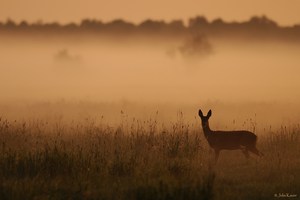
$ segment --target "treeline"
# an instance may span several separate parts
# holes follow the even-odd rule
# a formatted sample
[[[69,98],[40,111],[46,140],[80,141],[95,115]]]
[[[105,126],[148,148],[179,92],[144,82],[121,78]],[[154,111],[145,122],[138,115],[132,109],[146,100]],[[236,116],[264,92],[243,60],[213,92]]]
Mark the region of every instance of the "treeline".
[[[50,23],[44,23],[40,21],[35,23],[29,23],[24,21],[17,23],[9,19],[5,22],[0,22],[0,31],[3,32],[7,31],[12,32],[39,32],[58,33],[65,32],[80,33],[84,32],[99,33],[132,34],[141,33],[156,34],[179,35],[196,32],[208,34],[211,36],[218,35],[216,36],[227,35],[233,35],[240,34],[238,35],[266,36],[287,37],[300,39],[300,24],[287,27],[280,26],[274,21],[265,16],[256,16],[244,22],[226,22],[219,18],[209,22],[204,16],[197,16],[189,19],[186,26],[182,20],[174,20],[170,22],[161,21],[157,21],[149,19],[144,21],[139,24],[136,24],[120,19],[105,23],[99,20],[84,19],[78,24],[74,23],[62,24],[56,22]]]

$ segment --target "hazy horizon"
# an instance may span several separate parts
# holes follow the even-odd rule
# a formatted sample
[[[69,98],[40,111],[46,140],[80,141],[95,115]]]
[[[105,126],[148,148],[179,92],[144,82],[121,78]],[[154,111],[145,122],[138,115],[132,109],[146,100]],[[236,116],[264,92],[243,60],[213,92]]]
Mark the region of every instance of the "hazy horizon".
[[[17,21],[26,20],[30,22],[35,22],[40,20],[48,22],[56,21],[61,23],[78,22],[83,19],[87,18],[94,19],[99,19],[107,22],[116,19],[122,19],[136,23],[149,19],[170,21],[174,19],[183,19],[186,23],[188,18],[192,16],[203,15],[207,17],[210,21],[217,18],[221,18],[228,22],[237,21],[246,21],[251,17],[265,15],[276,21],[283,26],[289,26],[300,23],[298,8],[300,7],[300,2],[296,0],[284,1],[285,0],[268,1],[250,0],[241,2],[237,0],[224,1],[218,0],[210,1],[200,0],[202,1],[190,0],[184,2],[167,0],[162,2],[157,0],[153,1],[144,1],[140,2],[135,0],[120,1],[114,0],[109,2],[92,0],[84,1],[77,0],[75,1],[62,0],[44,1],[43,2],[34,0],[23,1],[15,0],[2,0],[0,11],[0,21],[4,21],[9,18]]]
[[[104,20],[101,18],[83,17],[77,20],[64,21],[58,20],[45,20],[41,19],[35,20],[29,20],[26,18],[22,18],[20,19],[8,17],[6,18],[0,19],[0,23],[4,25],[7,23],[15,23],[15,25],[22,25],[22,23],[26,23],[28,25],[38,25],[40,26],[50,24],[56,24],[62,26],[71,25],[69,24],[80,26],[83,22],[88,21],[93,22],[102,23],[102,25],[106,25],[111,23],[122,22],[130,24],[134,26],[139,26],[146,22],[150,21],[155,22],[169,24],[176,22],[182,22],[183,27],[188,27],[191,19],[202,18],[207,21],[208,24],[212,24],[216,22],[226,24],[241,24],[249,22],[255,18],[260,19],[265,19],[269,20],[274,23],[280,28],[293,27],[300,25],[300,21],[295,23],[287,24],[283,24],[276,20],[265,14],[255,15],[251,15],[247,18],[238,20],[226,20],[226,18],[221,17],[209,18],[205,15],[201,14],[197,14],[195,15],[188,16],[185,18],[172,18],[168,19],[156,18],[150,18],[152,17],[142,19],[139,21],[127,19],[126,17],[122,18],[112,18],[109,20]],[[264,24],[267,25],[269,24]]]

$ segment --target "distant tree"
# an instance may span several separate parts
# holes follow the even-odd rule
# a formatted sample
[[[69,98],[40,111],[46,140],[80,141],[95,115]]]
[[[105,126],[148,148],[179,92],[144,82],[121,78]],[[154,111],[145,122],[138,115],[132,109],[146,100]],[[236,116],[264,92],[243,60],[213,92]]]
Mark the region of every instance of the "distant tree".
[[[211,24],[214,26],[224,26],[225,24],[225,22],[220,18],[216,18],[218,19],[213,20]]]
[[[20,22],[19,27],[22,28],[28,28],[28,23],[27,22],[23,20],[23,21]]]
[[[68,49],[63,49],[58,52],[58,53],[54,55],[54,59],[59,62],[65,62],[63,63],[69,62],[67,63],[73,62],[71,63],[76,63],[80,62],[81,59],[79,55],[73,55],[69,53]]]
[[[15,22],[10,19],[7,19],[5,26],[5,27],[10,29],[11,28],[15,28],[17,26]]]
[[[172,30],[176,31],[177,30],[181,30],[185,29],[185,28],[184,24],[182,20],[175,20],[171,21],[168,25]]]
[[[104,25],[101,21],[95,20],[86,19],[82,20],[82,21],[80,25],[81,28],[88,29],[96,29],[100,28]]]
[[[213,51],[212,45],[211,45],[206,36],[200,33],[198,33],[194,35],[186,40],[183,45],[179,47],[179,50],[183,56],[188,57],[196,57],[208,55],[212,53]]]
[[[192,29],[196,29],[205,27],[209,25],[209,23],[205,17],[203,16],[197,16],[194,18],[190,18],[189,20],[188,27]]]
[[[255,16],[253,17],[247,22],[245,23],[248,25],[254,27],[265,27],[269,28],[272,27],[276,27],[278,26],[276,22],[270,19],[265,16],[262,16],[260,17]]]
[[[166,28],[166,23],[163,21],[156,21],[148,19],[148,20],[143,21],[138,27],[143,30],[148,31],[157,31],[162,30],[165,26]]]
[[[121,19],[117,19],[117,20],[112,21],[106,24],[105,26],[112,31],[114,30],[117,31],[128,31],[133,29],[134,27],[135,29],[135,25],[131,23],[125,21]]]

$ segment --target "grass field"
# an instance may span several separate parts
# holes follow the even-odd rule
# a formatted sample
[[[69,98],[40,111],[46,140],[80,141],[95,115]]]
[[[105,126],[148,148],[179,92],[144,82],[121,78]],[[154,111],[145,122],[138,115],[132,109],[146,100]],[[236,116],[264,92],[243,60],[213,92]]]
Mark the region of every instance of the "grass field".
[[[45,120],[7,120],[1,117],[0,126],[0,199],[125,199],[251,199],[272,199],[276,196],[290,195],[296,199],[300,197],[300,125],[292,125],[275,130],[263,130],[258,135],[258,149],[266,155],[262,158],[253,156],[247,161],[240,151],[222,151],[217,165],[213,161],[214,156],[203,135],[200,123],[186,122],[181,115],[169,126],[165,125],[154,118],[143,121],[135,119],[120,121],[119,125],[111,126],[97,119],[89,118],[84,120],[65,122],[58,120],[52,123]]]

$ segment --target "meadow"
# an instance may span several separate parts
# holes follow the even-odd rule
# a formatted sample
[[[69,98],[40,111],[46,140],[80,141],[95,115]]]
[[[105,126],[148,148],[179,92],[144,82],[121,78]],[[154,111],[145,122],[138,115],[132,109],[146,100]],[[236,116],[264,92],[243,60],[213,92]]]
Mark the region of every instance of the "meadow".
[[[39,37],[28,35],[7,35],[0,38],[0,70],[0,199],[140,199],[144,200],[151,199],[215,199],[219,200],[234,199],[272,199],[285,196],[300,198],[300,129],[299,125],[300,115],[299,46],[297,42],[276,39],[264,40],[257,38],[242,39],[199,35],[172,39],[162,36],[155,38],[110,38],[86,35]],[[242,129],[255,132],[258,137],[257,148],[266,155],[262,158],[252,155],[248,161],[240,151],[222,151],[218,163],[214,163],[214,155],[203,134],[198,113],[200,107],[205,113],[211,108],[213,113],[210,123],[212,130],[237,130]]]
[[[82,117],[81,119],[66,120],[62,117],[57,117],[53,119],[43,117],[16,119],[1,117],[0,122],[0,199],[144,199],[270,199],[282,196],[291,196],[294,200],[300,197],[300,125],[295,123],[277,128],[266,128],[257,130],[258,140],[257,148],[266,155],[261,158],[252,155],[248,161],[240,151],[222,151],[218,162],[214,164],[214,155],[204,138],[199,118],[188,120],[185,114],[180,111],[167,124],[159,118],[159,111],[145,119],[128,116],[125,111],[120,109],[117,123],[109,124],[103,115]],[[250,128],[255,129],[255,123],[248,122]]]

